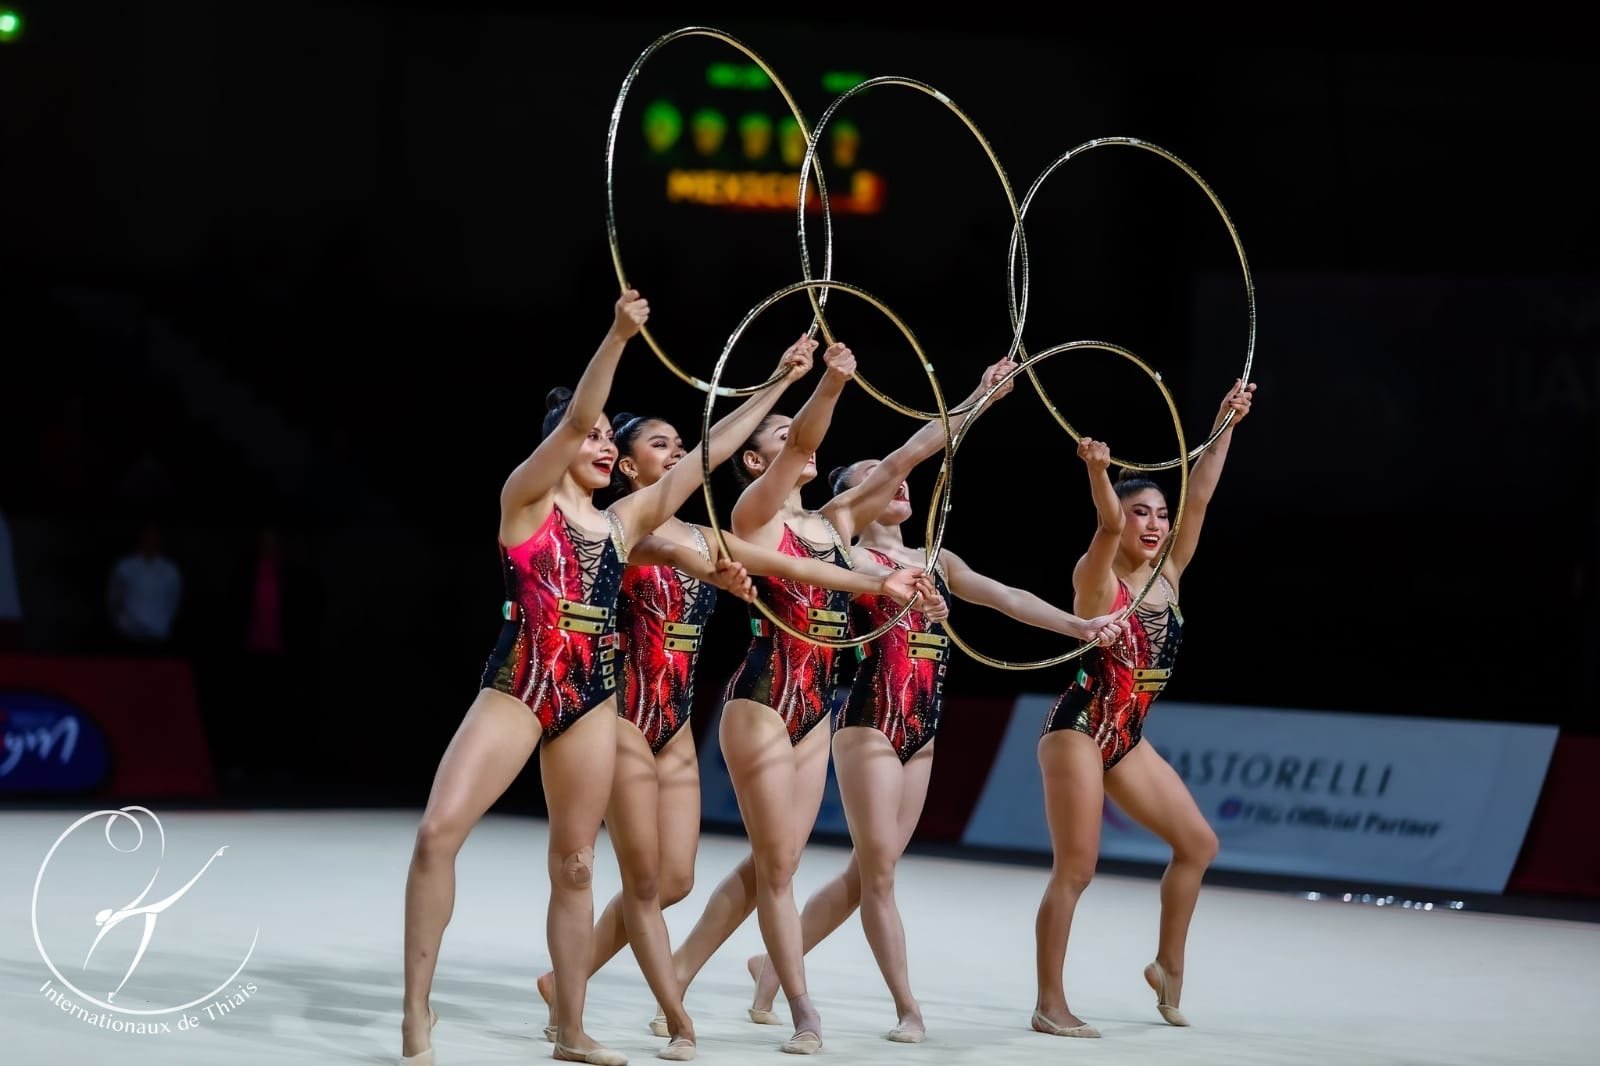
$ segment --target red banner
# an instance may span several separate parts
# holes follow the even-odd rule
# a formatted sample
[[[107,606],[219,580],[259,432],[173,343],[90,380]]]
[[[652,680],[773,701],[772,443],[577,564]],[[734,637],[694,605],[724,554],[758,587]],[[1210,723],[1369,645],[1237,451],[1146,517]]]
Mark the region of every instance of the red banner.
[[[1600,737],[1562,734],[1557,741],[1543,791],[1507,890],[1516,893],[1567,895],[1600,898],[1600,810],[1593,800],[1594,784],[1600,777]]]
[[[215,797],[216,789],[211,758],[199,713],[192,669],[186,661],[163,658],[0,656],[0,794],[66,794],[116,798]]]

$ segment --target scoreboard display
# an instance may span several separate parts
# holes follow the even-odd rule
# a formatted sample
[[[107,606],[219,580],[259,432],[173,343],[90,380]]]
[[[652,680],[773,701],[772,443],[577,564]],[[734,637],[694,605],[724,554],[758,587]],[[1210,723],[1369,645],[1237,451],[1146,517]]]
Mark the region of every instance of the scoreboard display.
[[[672,89],[662,92],[657,84],[629,96],[618,135],[619,147],[635,141],[627,156],[656,182],[668,203],[741,211],[796,211],[806,138],[785,100],[759,65],[747,62],[714,62],[704,65],[699,77],[681,79]],[[881,175],[869,167],[863,149],[863,133],[857,121],[840,116],[830,121],[817,150],[827,183],[830,211],[841,214],[877,214],[884,206],[885,184]],[[819,87],[831,98],[865,80],[864,75],[843,71],[824,71],[804,83],[789,84],[805,109]],[[821,209],[814,178],[808,190],[808,210]],[[805,120],[814,124],[823,112],[820,107]]]

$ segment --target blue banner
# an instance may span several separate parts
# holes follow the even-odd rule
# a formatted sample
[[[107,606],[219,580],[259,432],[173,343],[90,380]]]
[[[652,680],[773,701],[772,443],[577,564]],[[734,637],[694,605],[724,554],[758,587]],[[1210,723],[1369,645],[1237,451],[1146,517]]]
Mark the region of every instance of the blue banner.
[[[61,698],[32,692],[0,689],[0,792],[39,793],[75,793],[93,790],[105,783],[110,767],[109,748],[99,727],[84,711]]]
[[[1254,872],[1331,877],[1398,885],[1501,893],[1515,863],[1541,790],[1557,734],[1556,727],[1184,704],[1157,703],[1146,724],[1145,737],[1179,773],[1222,843],[1217,866]],[[1036,752],[1041,725],[1054,697],[1021,697],[962,841],[975,845],[1050,851]],[[1107,800],[1102,817],[1101,857],[1165,863],[1171,850]]]

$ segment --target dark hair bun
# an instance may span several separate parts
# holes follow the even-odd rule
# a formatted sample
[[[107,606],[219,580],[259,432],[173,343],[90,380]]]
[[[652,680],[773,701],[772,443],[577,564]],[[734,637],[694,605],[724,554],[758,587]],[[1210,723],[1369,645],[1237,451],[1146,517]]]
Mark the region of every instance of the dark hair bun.
[[[573,393],[571,389],[563,386],[557,386],[548,392],[545,401],[545,408],[547,412],[556,410],[566,404],[571,400]]]
[[[629,412],[618,412],[611,418],[611,422],[613,429],[618,429],[626,425],[639,416]]]
[[[858,464],[852,463],[835,467],[828,475],[828,482],[832,492],[836,496],[841,495],[850,487],[847,483],[850,472]]]

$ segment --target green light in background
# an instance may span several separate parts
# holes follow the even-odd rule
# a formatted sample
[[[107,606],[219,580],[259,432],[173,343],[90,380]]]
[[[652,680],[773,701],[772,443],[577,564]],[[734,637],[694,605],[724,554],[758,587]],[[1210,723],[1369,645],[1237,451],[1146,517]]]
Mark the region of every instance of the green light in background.
[[[683,121],[681,114],[671,102],[663,99],[654,101],[644,109],[643,124],[645,137],[652,151],[658,154],[665,152],[675,145],[682,133]]]
[[[823,88],[827,91],[835,93],[843,93],[867,80],[865,75],[857,72],[837,71],[826,71],[822,76],[821,82]]]
[[[782,159],[789,167],[797,167],[803,162],[806,148],[806,139],[795,119],[790,116],[784,116],[780,121],[778,127],[779,146]]]
[[[741,117],[738,127],[744,156],[751,161],[760,159],[768,154],[772,146],[774,129],[772,121],[768,116],[758,113],[750,113]]]
[[[707,84],[714,88],[754,90],[764,89],[770,85],[771,81],[763,70],[757,64],[741,64],[725,62],[718,62],[707,65],[706,73]]]
[[[847,120],[843,120],[834,124],[830,130],[833,162],[836,167],[846,169],[855,168],[861,139],[859,129],[856,124]]]
[[[12,9],[0,8],[0,43],[8,43],[20,38],[23,28],[23,20],[20,13]]]
[[[708,108],[702,108],[694,113],[691,119],[692,135],[696,149],[704,156],[714,155],[721,147],[726,135],[728,123],[725,117],[718,111]]]

